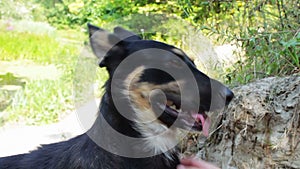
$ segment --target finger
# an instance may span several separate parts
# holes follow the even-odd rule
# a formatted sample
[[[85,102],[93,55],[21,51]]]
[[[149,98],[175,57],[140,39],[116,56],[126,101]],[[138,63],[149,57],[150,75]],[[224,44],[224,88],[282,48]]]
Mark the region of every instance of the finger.
[[[177,166],[177,169],[186,169],[185,166],[184,166],[180,164]]]
[[[179,165],[178,164],[177,169],[201,169],[203,168],[194,167],[190,167],[189,165],[189,167],[181,165]]]
[[[202,160],[192,159],[183,159],[181,160],[181,164],[182,164],[186,166],[190,166],[197,167],[205,169],[219,169],[219,168],[207,162]]]
[[[188,166],[184,166],[184,168],[179,168],[182,169],[206,169],[208,168],[204,168],[194,167]],[[208,169],[210,169],[209,167]]]

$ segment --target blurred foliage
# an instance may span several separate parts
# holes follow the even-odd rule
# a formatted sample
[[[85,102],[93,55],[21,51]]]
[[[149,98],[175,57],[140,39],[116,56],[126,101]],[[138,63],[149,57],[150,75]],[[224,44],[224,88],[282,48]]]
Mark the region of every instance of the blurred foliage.
[[[300,3],[298,0],[268,0],[234,1],[220,1],[187,0],[180,1],[184,10],[187,14],[187,17],[207,35],[212,36],[216,44],[225,43],[233,43],[242,49],[246,53],[238,53],[240,59],[231,67],[227,69],[223,75],[225,82],[236,85],[243,83],[247,83],[255,79],[271,76],[280,76],[292,74],[298,72],[300,68],[299,64],[300,50]]]
[[[25,20],[29,20],[42,21],[46,20],[46,18],[44,14],[46,12],[44,6],[41,5],[41,4],[26,0],[1,0],[0,3],[0,19],[10,19]]]
[[[46,0],[42,1],[42,2],[48,10],[46,14],[49,22],[59,28],[63,28],[67,27],[74,28],[82,27],[84,25],[88,22],[93,22],[98,21],[98,24],[101,25],[104,23],[110,22],[118,18],[129,15],[129,14],[133,14],[137,12],[137,8],[134,3],[121,0],[109,1],[87,0],[75,0],[77,1],[69,0],[65,0],[55,3],[50,3]]]

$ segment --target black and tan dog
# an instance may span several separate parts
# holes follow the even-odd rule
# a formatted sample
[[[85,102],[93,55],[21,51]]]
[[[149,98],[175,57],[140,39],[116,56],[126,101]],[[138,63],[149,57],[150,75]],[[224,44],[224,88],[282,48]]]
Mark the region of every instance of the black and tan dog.
[[[177,48],[157,41],[143,40],[138,36],[119,27],[115,28],[113,35],[93,25],[88,25],[90,37],[90,41],[93,51],[97,57],[101,58],[100,67],[106,67],[110,77],[105,86],[106,90],[100,105],[98,117],[92,127],[85,133],[69,140],[57,143],[42,146],[36,150],[23,154],[0,158],[0,169],[7,169],[175,169],[179,162],[176,146],[176,132],[178,128],[189,129],[197,131],[202,131],[204,135],[208,135],[208,130],[210,122],[208,117],[204,112],[223,107],[230,102],[233,97],[233,93],[219,82],[210,78],[198,70],[192,60],[188,58],[184,52]]]

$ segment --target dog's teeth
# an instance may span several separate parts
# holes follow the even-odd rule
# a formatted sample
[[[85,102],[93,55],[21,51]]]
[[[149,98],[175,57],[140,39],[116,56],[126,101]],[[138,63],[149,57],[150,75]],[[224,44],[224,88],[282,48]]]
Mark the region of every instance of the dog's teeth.
[[[174,105],[172,105],[171,108],[176,110],[176,106]]]

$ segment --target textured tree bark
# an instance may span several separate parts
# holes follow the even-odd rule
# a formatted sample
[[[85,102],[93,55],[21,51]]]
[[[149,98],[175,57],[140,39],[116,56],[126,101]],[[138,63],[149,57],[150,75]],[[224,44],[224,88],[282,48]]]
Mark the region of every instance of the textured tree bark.
[[[275,77],[263,79],[256,82],[239,87],[234,89],[235,98],[227,108],[221,112],[217,112],[212,115],[214,124],[211,131],[214,131],[207,140],[205,140],[200,152],[202,159],[213,162],[223,169],[266,169],[271,168],[277,169],[285,168],[300,169],[300,75],[281,78]]]

